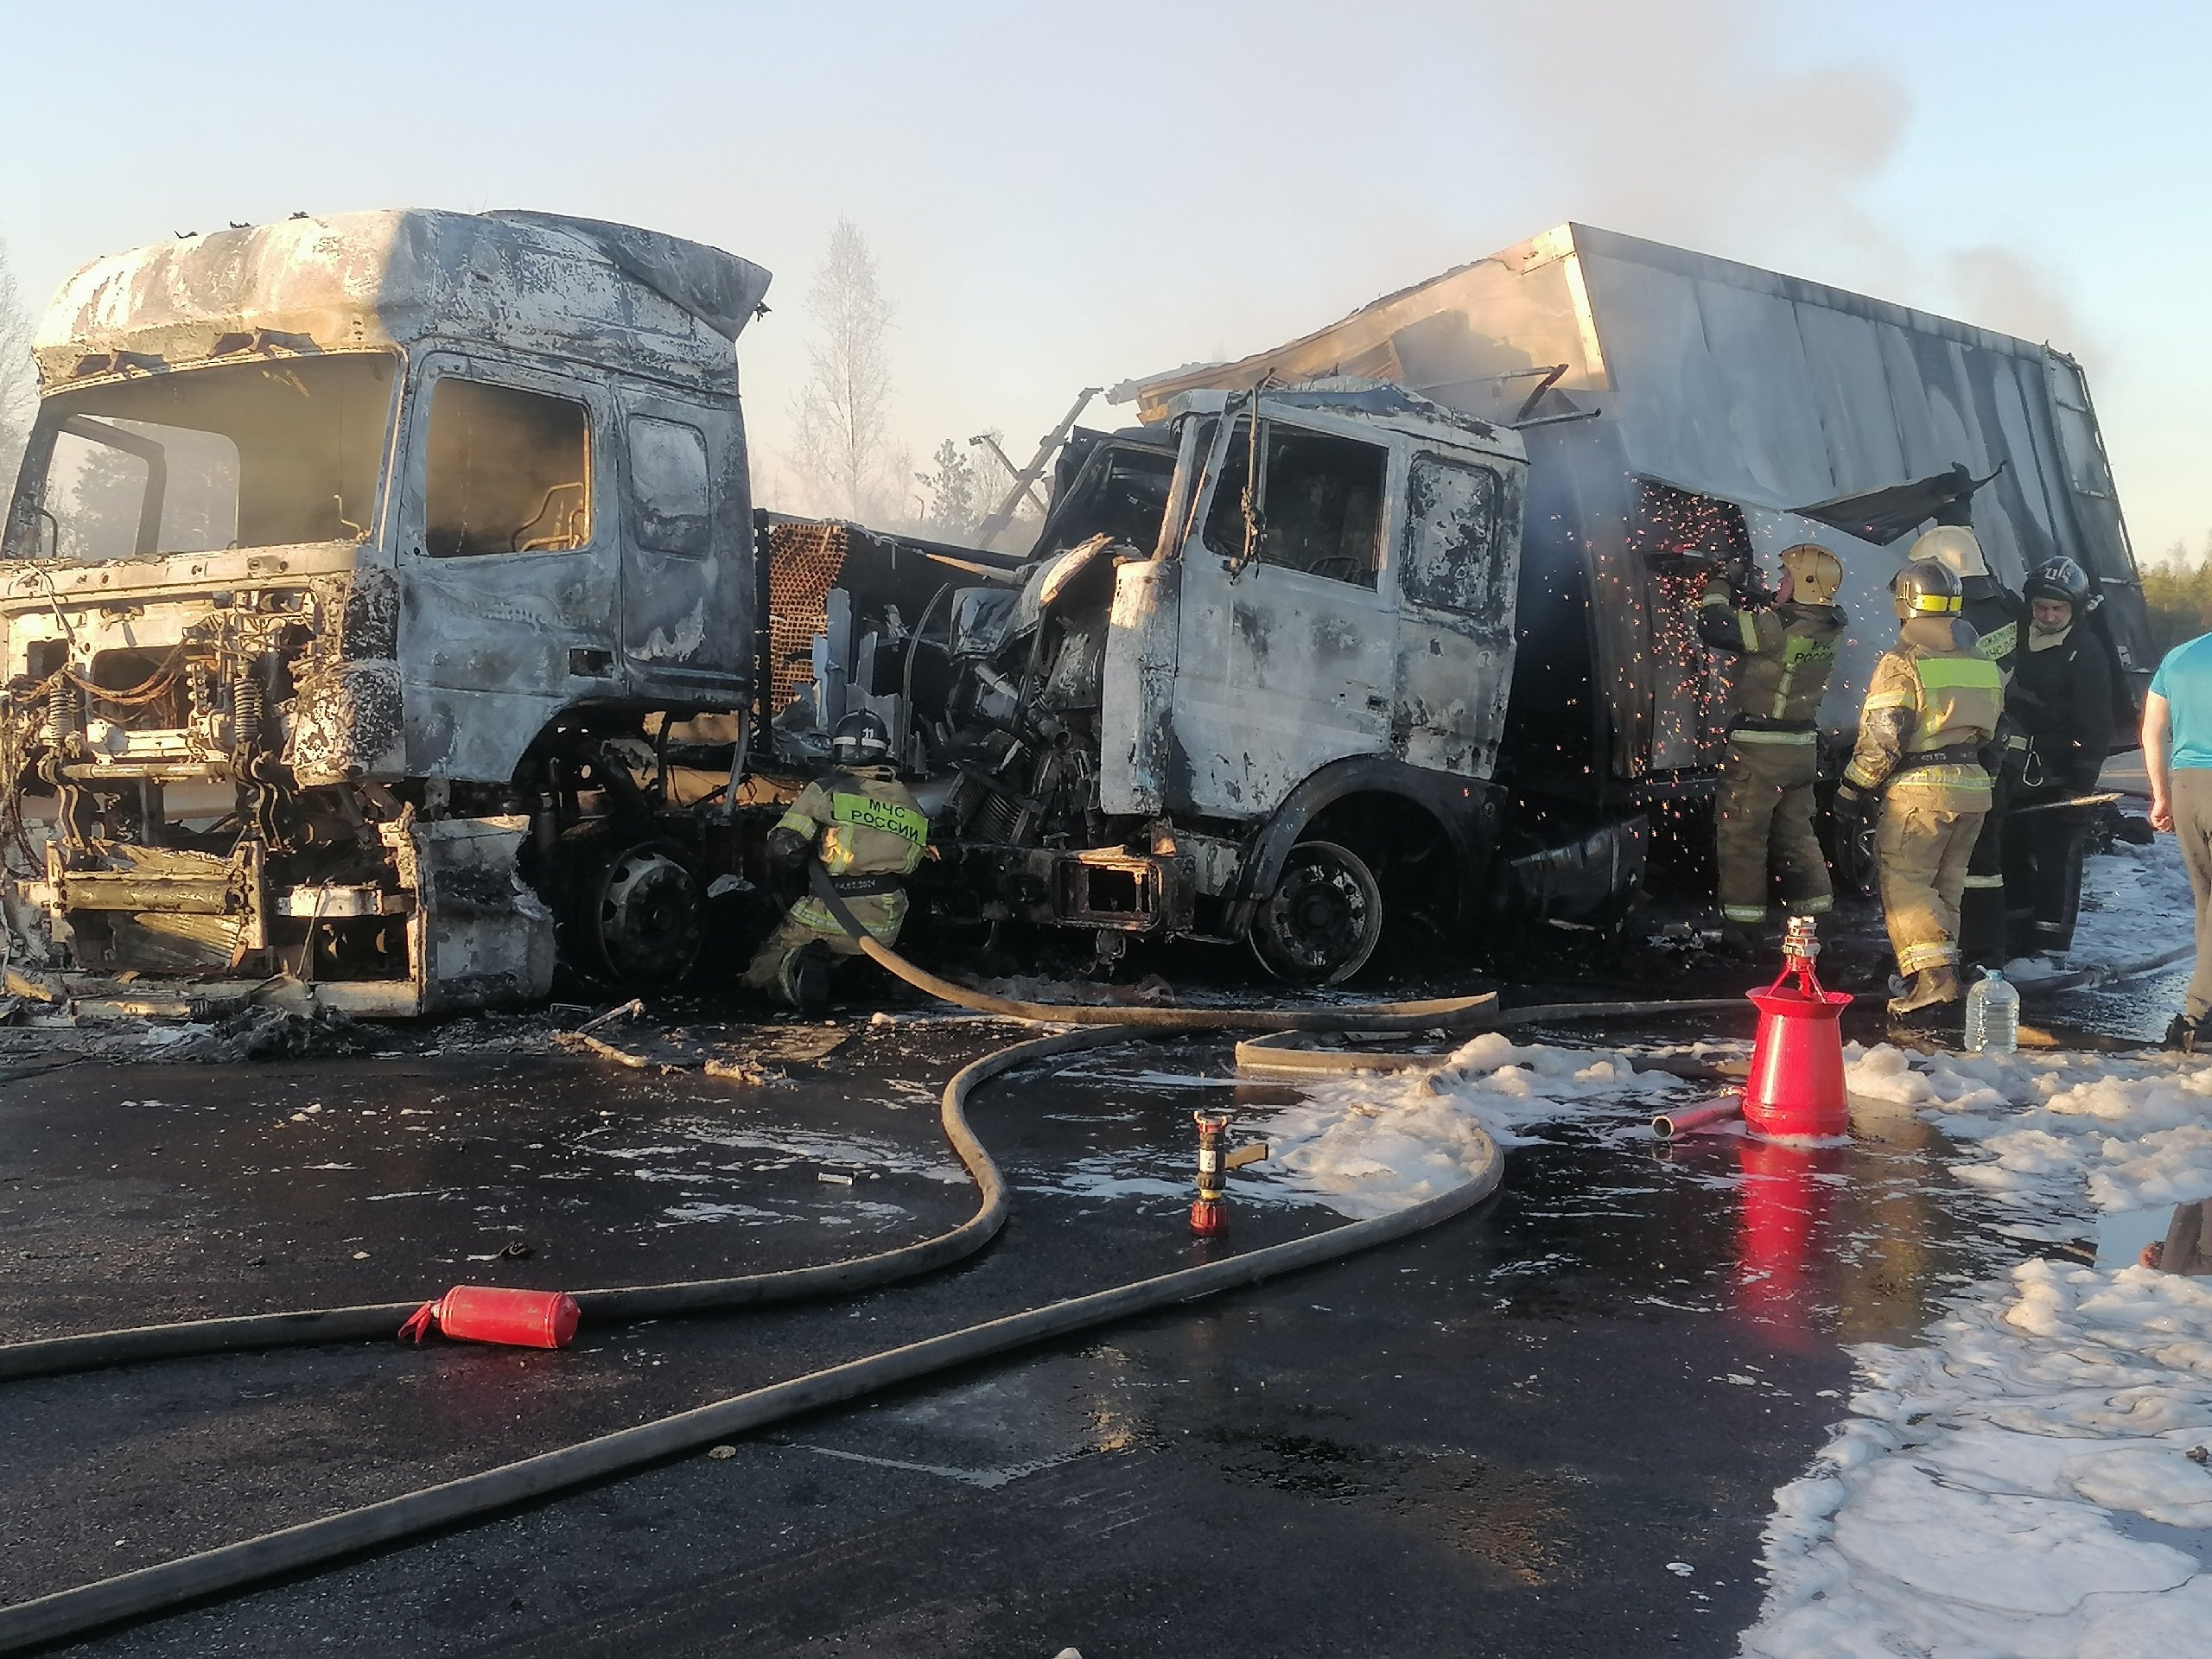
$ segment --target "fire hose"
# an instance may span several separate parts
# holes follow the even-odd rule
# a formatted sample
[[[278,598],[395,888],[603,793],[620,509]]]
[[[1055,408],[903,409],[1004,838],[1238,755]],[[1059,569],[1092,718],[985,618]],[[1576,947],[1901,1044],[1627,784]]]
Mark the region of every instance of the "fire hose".
[[[1503,1159],[1495,1141],[1476,1130],[1480,1166],[1458,1187],[1394,1213],[1204,1265],[1068,1299],[879,1353],[399,1497],[0,1609],[0,1654],[18,1652],[322,1565],[652,1465],[703,1445],[1082,1329],[1198,1299],[1371,1249],[1439,1224],[1478,1205],[1499,1185]],[[1417,1030],[1498,1023],[1495,995],[1329,1009],[1065,1007],[989,996],[937,979],[870,938],[831,889],[824,899],[861,950],[908,982],[960,1005],[1037,1022],[1081,1020],[1088,1027],[1014,1044],[967,1065],[948,1083],[941,1100],[941,1128],[978,1189],[978,1209],[966,1224],[914,1245],[843,1262],[767,1274],[574,1293],[588,1317],[615,1321],[855,1293],[925,1273],[977,1251],[1002,1228],[1008,1205],[1005,1179],[966,1120],[966,1104],[984,1082],[1039,1058],[1128,1041],[1129,1032]],[[412,1302],[174,1324],[0,1347],[0,1377],[33,1376],[152,1358],[388,1336]],[[1606,1013],[1685,1011],[1695,1004],[1592,1005]],[[1512,1024],[1583,1012],[1568,1006],[1518,1011]]]
[[[412,1493],[0,1609],[0,1654],[14,1653],[253,1585],[649,1465],[691,1449],[945,1370],[1113,1320],[1194,1300],[1365,1250],[1438,1224],[1473,1207],[1498,1186],[1503,1154],[1478,1130],[1480,1166],[1459,1186],[1404,1210],[1214,1262],[1059,1301],[896,1348]],[[996,1232],[1006,1210],[1005,1180],[966,1122],[965,1106],[977,1087],[995,1076],[1047,1056],[1127,1041],[1124,1032],[1110,1028],[1067,1032],[1019,1043],[976,1061],[957,1074],[943,1093],[941,1123],[983,1198],[967,1230]],[[926,1251],[966,1229],[909,1249]],[[840,1265],[846,1273],[883,1257]]]

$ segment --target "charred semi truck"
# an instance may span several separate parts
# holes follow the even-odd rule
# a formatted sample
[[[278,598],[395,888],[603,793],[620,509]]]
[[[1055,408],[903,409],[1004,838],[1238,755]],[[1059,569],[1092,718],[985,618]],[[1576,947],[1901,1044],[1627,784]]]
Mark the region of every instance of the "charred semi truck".
[[[1320,346],[1286,376],[1249,364],[1141,387],[1146,425],[1068,441],[1045,524],[1025,560],[753,511],[733,347],[766,293],[767,273],[721,251],[627,227],[539,214],[404,212],[308,219],[203,237],[95,262],[66,285],[38,336],[42,401],[0,546],[0,905],[25,954],[90,986],[177,981],[200,1000],[289,972],[332,1008],[380,1016],[521,1003],[546,993],[557,955],[602,982],[671,980],[698,957],[710,894],[760,876],[760,832],[827,757],[836,720],[863,707],[885,717],[941,850],[920,895],[940,918],[1084,930],[1109,958],[1133,936],[1240,943],[1287,982],[1334,982],[1360,969],[1389,931],[1452,944],[1500,910],[1576,920],[1614,909],[1641,878],[1653,804],[1697,785],[1713,747],[1709,672],[1669,631],[1688,626],[1679,555],[1785,531],[1787,480],[1732,493],[1698,475],[1649,471],[1592,393],[1608,387],[1586,293],[1563,325],[1586,348],[1558,372],[1509,340],[1457,381],[1409,389],[1414,327],[1363,354]],[[1944,471],[1958,445],[1947,430],[1839,470],[1827,519],[1866,531],[1859,581],[1897,562],[1863,519],[1906,510],[1865,493]],[[1599,433],[1611,470],[1544,462],[1574,427]],[[1961,452],[1978,472],[2045,442],[2056,391],[2020,443]]]

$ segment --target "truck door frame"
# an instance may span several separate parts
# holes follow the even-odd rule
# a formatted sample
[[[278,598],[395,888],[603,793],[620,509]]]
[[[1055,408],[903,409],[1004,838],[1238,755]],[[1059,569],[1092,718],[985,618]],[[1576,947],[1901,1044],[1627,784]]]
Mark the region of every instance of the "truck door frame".
[[[1395,547],[1401,527],[1406,445],[1399,435],[1322,410],[1274,405],[1264,397],[1233,400],[1220,413],[1191,505],[1176,534],[1175,556],[1181,563],[1179,645],[1170,715],[1185,761],[1166,805],[1234,820],[1265,817],[1319,767],[1351,755],[1389,753],[1397,702]],[[1267,466],[1276,429],[1348,442],[1381,452],[1374,587],[1252,559],[1239,565],[1207,545],[1205,535],[1241,419],[1261,421],[1261,461]],[[1280,740],[1253,750],[1251,738],[1262,732]],[[1325,654],[1341,668],[1332,677],[1319,659]]]
[[[620,652],[620,467],[613,399],[604,385],[488,353],[441,344],[410,365],[395,503],[395,551],[402,601],[399,650],[405,714],[407,773],[417,777],[505,783],[531,742],[563,711],[582,702],[621,701],[629,688]],[[584,409],[589,536],[581,547],[522,552],[433,556],[427,547],[430,416],[437,386],[449,378],[565,400]]]

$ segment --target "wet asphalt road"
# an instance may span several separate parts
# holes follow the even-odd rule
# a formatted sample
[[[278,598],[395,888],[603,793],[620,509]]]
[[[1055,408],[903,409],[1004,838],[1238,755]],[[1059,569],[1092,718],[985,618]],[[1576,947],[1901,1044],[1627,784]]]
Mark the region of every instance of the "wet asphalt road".
[[[361,1654],[1726,1654],[1758,1609],[1758,1543],[1774,1488],[1800,1473],[1840,1413],[1852,1341],[1909,1338],[1946,1288],[2000,1265],[2012,1251],[1945,1178],[1933,1134],[1904,1117],[1811,1160],[1716,1139],[1661,1147],[1627,1116],[1512,1152],[1501,1198],[1440,1230],[1365,1256],[919,1385],[523,1513],[87,1643],[99,1656]],[[563,1287],[753,1271],[861,1253],[939,1231],[972,1205],[936,1134],[934,1092],[950,1071],[1014,1033],[952,1022],[820,1028],[718,1033],[782,1046],[785,1082],[760,1090],[569,1059],[438,1052],[239,1068],[81,1065],[0,1088],[0,1336],[12,1339],[163,1319],[433,1294],[454,1281]],[[0,1593],[14,1600],[354,1505],[999,1314],[1337,1223],[1325,1209],[1240,1201],[1228,1247],[1196,1244],[1185,1226],[1192,1105],[1284,1099],[1280,1086],[1238,1084],[1220,1043],[1077,1055],[988,1088],[972,1117],[1018,1189],[1007,1233],[966,1268],[851,1302],[591,1332],[560,1355],[446,1344],[346,1347],[213,1358],[3,1385]]]

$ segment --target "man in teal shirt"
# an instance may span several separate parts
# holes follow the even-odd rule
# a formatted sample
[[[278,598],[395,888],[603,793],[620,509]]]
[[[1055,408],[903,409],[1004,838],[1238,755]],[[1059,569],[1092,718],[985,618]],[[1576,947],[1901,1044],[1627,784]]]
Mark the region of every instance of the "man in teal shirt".
[[[2152,794],[2151,823],[2155,829],[2177,835],[2195,899],[2196,967],[2185,994],[2183,1012],[2175,1017],[2167,1033],[2167,1045],[2194,1052],[2212,1014],[2212,955],[2206,947],[2212,936],[2212,634],[2206,633],[2169,651],[2154,676],[2144,710],[2141,739]]]

